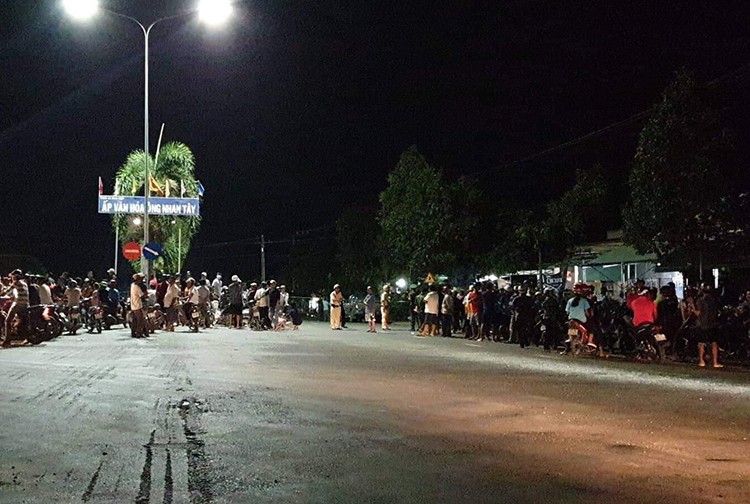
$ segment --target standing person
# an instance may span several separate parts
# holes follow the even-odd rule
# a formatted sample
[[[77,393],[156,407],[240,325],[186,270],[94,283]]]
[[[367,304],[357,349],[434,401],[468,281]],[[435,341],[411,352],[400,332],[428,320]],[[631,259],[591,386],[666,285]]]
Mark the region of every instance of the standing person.
[[[343,296],[339,284],[336,284],[329,297],[330,301],[330,318],[331,328],[334,330],[341,330],[341,309],[343,301]]]
[[[281,313],[286,313],[290,304],[290,295],[284,284],[279,287],[280,295],[278,307]]]
[[[409,308],[411,315],[409,318],[411,322],[411,331],[412,333],[416,332],[419,327],[419,320],[418,318],[420,305],[417,299],[417,291],[412,288],[409,292]]]
[[[368,285],[367,290],[367,294],[364,299],[365,313],[365,319],[368,324],[368,328],[367,332],[372,333],[376,333],[376,315],[379,304],[379,300],[372,287]]]
[[[516,331],[518,342],[521,348],[525,348],[530,345],[534,320],[534,313],[533,309],[534,303],[533,299],[529,294],[528,286],[524,286],[519,295],[513,302],[512,307],[514,311],[514,331]]]
[[[195,280],[191,277],[186,280],[186,285],[183,294],[185,301],[184,306],[183,304],[184,313],[188,321],[189,327],[192,323],[192,310],[194,306],[200,306],[200,299],[198,289],[197,289]]]
[[[11,274],[12,286],[13,302],[7,313],[5,321],[5,336],[2,347],[7,348],[11,346],[10,337],[12,324],[16,315],[23,316],[28,309],[29,305],[29,293],[28,286],[24,280],[22,270],[14,270]]]
[[[269,302],[267,290],[267,284],[264,280],[257,290],[254,297],[258,308],[261,321],[261,330],[265,330],[269,327],[270,319],[268,318],[269,312]]]
[[[442,337],[452,337],[454,302],[451,286],[447,285],[444,288],[444,295],[441,308],[442,316]]]
[[[383,288],[380,300],[381,310],[381,326],[384,331],[391,331],[390,322],[390,308],[391,302],[390,285],[386,284]]]
[[[141,285],[145,277],[143,273],[137,273],[133,275],[133,281],[130,287],[131,330],[131,336],[135,338],[145,337],[149,334],[146,326],[145,315],[143,310],[144,306],[143,302],[146,297],[145,286]]]
[[[496,303],[496,294],[492,282],[486,282],[483,286],[481,294],[482,298],[482,305],[481,326],[480,331],[482,339],[491,340],[494,332],[493,327],[495,316],[494,312]]]
[[[670,346],[670,353],[673,352],[676,346],[676,338],[682,322],[682,316],[680,310],[679,301],[677,298],[675,289],[672,285],[662,286],[660,291],[661,295],[661,299],[657,306],[657,321],[668,341]]]
[[[201,279],[198,287],[199,309],[202,318],[204,322],[204,327],[208,329],[211,325],[211,322],[209,318],[209,310],[210,298],[211,294],[207,279]]]
[[[479,294],[475,285],[470,285],[468,294],[467,294],[464,299],[466,319],[465,326],[465,337],[469,339],[480,339],[479,326],[479,317],[482,309],[481,304],[481,297]]]
[[[698,366],[705,367],[705,346],[710,343],[711,349],[712,364],[713,368],[721,368],[724,366],[718,362],[718,333],[719,326],[718,322],[719,300],[710,285],[703,285],[703,295],[696,301],[695,312],[696,317],[698,348]]]
[[[268,314],[269,322],[269,328],[274,328],[278,319],[278,306],[280,299],[280,292],[277,288],[277,282],[274,280],[270,280],[269,284],[269,288],[267,292],[268,296],[269,316]]]
[[[236,274],[231,277],[232,283],[228,286],[227,293],[229,306],[225,310],[225,315],[229,315],[230,319],[229,320],[228,327],[233,327],[238,329],[242,329],[243,309],[243,291],[242,284],[239,277]]]
[[[437,331],[438,323],[439,301],[439,296],[437,290],[437,286],[433,284],[429,287],[427,295],[424,298],[424,304],[425,322],[420,332],[420,336],[435,336]]]
[[[176,274],[167,279],[167,289],[164,298],[164,303],[163,305],[166,312],[166,330],[169,332],[174,332],[174,326],[179,322],[178,309],[180,294],[179,286],[176,284],[178,277]]]
[[[212,300],[219,300],[221,296],[223,286],[222,281],[222,277],[221,273],[216,273],[215,279],[211,282],[211,292]]]
[[[161,280],[157,286],[155,295],[156,297],[156,303],[162,307],[166,310],[165,299],[166,293],[168,289],[168,281],[169,277],[162,275]]]

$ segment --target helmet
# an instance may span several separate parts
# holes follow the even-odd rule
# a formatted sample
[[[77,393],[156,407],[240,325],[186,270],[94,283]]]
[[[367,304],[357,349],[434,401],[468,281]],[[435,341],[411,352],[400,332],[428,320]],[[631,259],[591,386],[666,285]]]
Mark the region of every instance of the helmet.
[[[585,284],[586,283],[578,282],[580,283],[576,283],[573,287],[573,290],[574,294],[583,295],[585,295],[589,293],[590,289],[591,289],[589,285]]]

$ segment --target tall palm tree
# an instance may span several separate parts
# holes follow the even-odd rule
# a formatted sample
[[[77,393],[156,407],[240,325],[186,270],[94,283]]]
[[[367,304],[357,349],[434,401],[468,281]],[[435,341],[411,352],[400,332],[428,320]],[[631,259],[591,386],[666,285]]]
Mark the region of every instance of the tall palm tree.
[[[154,178],[161,191],[160,195],[168,194],[173,197],[198,197],[198,182],[194,175],[195,161],[192,151],[184,144],[179,142],[171,142],[162,146],[156,166],[153,159],[149,156],[150,175]],[[177,272],[179,264],[183,264],[191,243],[200,228],[201,218],[190,216],[150,216],[149,236],[152,241],[162,244],[164,251],[162,257],[154,263],[155,271],[167,273]],[[144,182],[145,153],[141,149],[130,153],[125,162],[117,172],[115,194],[123,196],[144,196]],[[134,225],[130,216],[122,214],[112,216],[113,229],[119,229],[120,240],[122,244],[131,241],[140,242],[143,236],[142,228]],[[133,270],[138,270],[139,261],[132,261]],[[153,187],[150,195],[156,195]]]

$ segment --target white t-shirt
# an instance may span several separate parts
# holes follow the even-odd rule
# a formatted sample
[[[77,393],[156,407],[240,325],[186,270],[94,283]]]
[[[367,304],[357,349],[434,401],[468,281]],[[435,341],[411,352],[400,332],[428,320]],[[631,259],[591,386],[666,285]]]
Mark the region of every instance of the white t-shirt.
[[[437,292],[431,291],[426,295],[424,299],[425,305],[425,314],[433,314],[437,315],[439,312],[439,296]]]
[[[266,292],[267,290],[263,288],[259,288],[256,293],[255,295],[255,299],[257,302],[257,306],[260,307],[268,307],[269,303],[268,296],[266,296]]]
[[[49,305],[53,304],[50,287],[43,283],[39,287],[40,303],[44,305]]]

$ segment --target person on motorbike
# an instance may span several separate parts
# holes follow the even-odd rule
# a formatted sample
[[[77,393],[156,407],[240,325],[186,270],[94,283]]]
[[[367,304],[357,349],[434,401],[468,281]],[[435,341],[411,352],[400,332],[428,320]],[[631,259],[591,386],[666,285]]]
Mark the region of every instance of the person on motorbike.
[[[79,306],[81,301],[82,293],[81,289],[78,287],[78,283],[74,280],[70,280],[66,289],[64,293],[64,297],[66,301],[66,307],[71,308]]]
[[[47,305],[52,305],[53,303],[52,293],[49,285],[49,281],[48,277],[44,276],[45,277],[39,277],[38,282],[39,286],[39,290],[40,304]]]
[[[633,311],[633,326],[637,329],[642,326],[647,325],[654,325],[656,320],[657,314],[656,306],[650,296],[650,291],[648,288],[644,288],[638,293],[637,297],[631,297],[628,303],[629,308]]]
[[[592,315],[592,309],[590,304],[585,295],[585,287],[575,284],[573,292],[574,296],[570,298],[566,304],[565,311],[570,321],[576,321],[584,326],[588,322]],[[571,340],[568,338],[565,353],[569,352],[571,348]],[[588,345],[592,345],[591,340]]]
[[[106,301],[107,310],[109,315],[116,317],[118,313],[119,305],[121,300],[121,296],[119,291],[116,285],[116,280],[109,280],[109,286],[107,290]]]
[[[28,287],[25,281],[21,270],[14,270],[11,274],[11,290],[13,301],[6,315],[5,324],[5,336],[2,345],[3,349],[11,346],[10,340],[11,328],[16,315],[21,316],[28,310],[29,304],[29,294]]]

